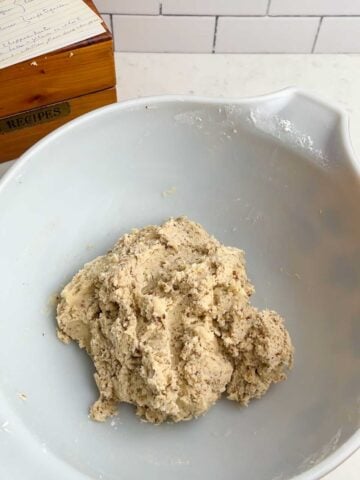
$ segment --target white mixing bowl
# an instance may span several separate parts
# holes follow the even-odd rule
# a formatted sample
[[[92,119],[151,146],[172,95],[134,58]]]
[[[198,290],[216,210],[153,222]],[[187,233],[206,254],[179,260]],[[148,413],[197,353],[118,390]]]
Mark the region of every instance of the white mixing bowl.
[[[272,95],[245,100],[169,97],[134,100],[95,111],[72,122],[45,138],[23,156],[0,183],[0,307],[0,478],[14,480],[81,480],[90,479],[117,480],[255,480],[318,479],[349,456],[360,445],[360,165],[351,152],[345,117],[340,111],[303,92],[291,89]],[[199,222],[225,244],[245,249],[249,275],[256,287],[255,306],[277,309],[285,318],[296,348],[295,365],[286,382],[273,386],[265,397],[244,408],[224,399],[197,421],[156,426],[140,422],[129,405],[121,406],[119,416],[103,425],[87,419],[88,408],[97,396],[90,359],[76,345],[64,346],[55,336],[54,296],[85,262],[106,251],[120,235],[133,228],[161,222],[169,216],[185,215]]]

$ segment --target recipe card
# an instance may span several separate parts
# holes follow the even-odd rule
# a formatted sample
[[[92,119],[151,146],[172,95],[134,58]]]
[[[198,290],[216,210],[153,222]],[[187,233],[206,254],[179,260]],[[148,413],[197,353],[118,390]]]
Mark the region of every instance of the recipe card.
[[[101,18],[88,6],[81,0],[0,0],[0,69],[70,45],[105,32]]]

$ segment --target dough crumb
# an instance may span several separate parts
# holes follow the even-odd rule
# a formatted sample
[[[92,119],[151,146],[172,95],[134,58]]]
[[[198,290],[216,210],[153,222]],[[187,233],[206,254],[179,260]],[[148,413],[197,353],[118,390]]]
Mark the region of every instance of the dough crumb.
[[[186,420],[202,415],[224,394],[231,400],[247,405],[251,399],[261,397],[273,383],[284,380],[293,360],[293,346],[282,319],[276,312],[268,310],[260,311],[249,303],[254,289],[246,274],[244,252],[236,248],[224,246],[197,224],[184,217],[170,219],[160,226],[149,226],[122,236],[109,253],[90,262],[63,289],[57,309],[58,338],[66,343],[74,339],[85,349],[94,362],[96,370],[94,377],[99,391],[99,398],[90,409],[90,418],[101,421],[116,414],[119,401],[134,404],[141,419],[155,423]]]
[[[162,194],[163,197],[168,197],[174,195],[176,193],[177,189],[175,186],[173,186],[167,190],[163,191]]]

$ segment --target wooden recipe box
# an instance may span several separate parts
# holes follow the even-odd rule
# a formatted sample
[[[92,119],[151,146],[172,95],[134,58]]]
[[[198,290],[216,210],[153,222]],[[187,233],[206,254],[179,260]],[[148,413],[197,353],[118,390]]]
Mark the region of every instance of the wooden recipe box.
[[[72,119],[99,107],[116,102],[116,83],[112,35],[104,23],[107,32],[78,43],[5,68],[0,70],[0,162],[17,158],[27,149],[48,133]],[[92,9],[98,13],[91,0],[84,0]]]

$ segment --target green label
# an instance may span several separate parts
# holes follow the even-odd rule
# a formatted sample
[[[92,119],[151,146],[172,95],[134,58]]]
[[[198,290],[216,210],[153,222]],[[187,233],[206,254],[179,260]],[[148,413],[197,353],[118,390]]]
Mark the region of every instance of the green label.
[[[71,110],[70,104],[68,102],[64,102],[51,106],[43,107],[22,113],[10,116],[4,118],[0,118],[0,133],[9,133],[20,129],[32,127],[41,124],[53,121],[70,114]]]

